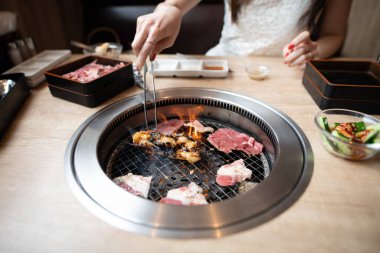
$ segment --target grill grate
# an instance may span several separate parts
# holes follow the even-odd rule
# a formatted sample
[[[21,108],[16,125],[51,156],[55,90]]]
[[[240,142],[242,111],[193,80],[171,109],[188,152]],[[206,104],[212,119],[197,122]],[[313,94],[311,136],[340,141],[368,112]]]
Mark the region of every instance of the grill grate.
[[[106,173],[111,179],[131,173],[144,176],[153,176],[148,198],[154,201],[158,201],[167,194],[169,190],[183,186],[187,186],[190,182],[194,182],[202,188],[208,202],[210,203],[224,200],[239,195],[239,184],[229,187],[222,187],[218,185],[215,180],[217,171],[222,165],[230,163],[239,159],[243,159],[247,168],[252,171],[252,177],[245,182],[261,183],[268,176],[269,172],[269,163],[264,153],[257,156],[247,156],[243,151],[234,151],[229,154],[226,154],[215,149],[207,140],[208,133],[206,133],[198,143],[202,159],[193,165],[185,161],[169,158],[158,154],[150,150],[132,145],[132,136],[130,135],[120,142],[109,157],[107,164]],[[243,132],[235,127],[230,125],[213,120],[203,118],[199,119],[203,125],[212,127],[216,129],[224,127],[232,128],[238,131]],[[135,130],[138,131],[145,129],[141,127]]]

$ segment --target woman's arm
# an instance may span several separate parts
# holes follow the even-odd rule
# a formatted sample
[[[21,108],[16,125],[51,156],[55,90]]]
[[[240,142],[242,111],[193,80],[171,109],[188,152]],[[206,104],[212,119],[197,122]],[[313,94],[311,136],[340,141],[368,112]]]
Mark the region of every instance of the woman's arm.
[[[323,13],[322,18],[321,30],[317,41],[312,41],[307,31],[303,32],[294,39],[289,44],[285,46],[283,51],[284,63],[290,66],[300,65],[304,64],[307,60],[314,59],[322,59],[330,57],[338,51],[343,44],[347,28],[347,20],[349,15],[351,4],[351,0],[327,0]]]
[[[164,49],[172,46],[179,33],[182,17],[191,9],[201,1],[199,0],[167,0],[158,5],[153,13],[138,17],[135,37],[132,43],[132,48],[134,53],[137,57],[136,67],[140,70],[149,55],[153,60],[156,55]]]
[[[327,58],[331,56],[337,52],[342,46],[344,41],[347,29],[347,22],[350,11],[351,4],[352,0],[328,0],[323,15],[322,24],[319,38],[317,41],[317,49],[319,58]]]

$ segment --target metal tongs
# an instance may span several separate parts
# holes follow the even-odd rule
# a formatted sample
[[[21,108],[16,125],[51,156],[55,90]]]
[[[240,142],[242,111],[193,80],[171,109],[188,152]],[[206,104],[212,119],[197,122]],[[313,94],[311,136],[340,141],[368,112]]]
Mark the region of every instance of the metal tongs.
[[[147,93],[148,87],[147,89],[146,75],[149,70],[148,69],[147,63],[145,61],[143,71],[143,79],[144,99],[143,106],[144,110],[144,114],[146,129],[148,130],[147,108]],[[154,69],[154,59],[153,61],[151,56],[150,59],[150,71],[152,80],[153,92],[154,113],[155,127],[156,130],[157,128],[157,113],[156,96],[155,79],[154,74],[155,76]]]

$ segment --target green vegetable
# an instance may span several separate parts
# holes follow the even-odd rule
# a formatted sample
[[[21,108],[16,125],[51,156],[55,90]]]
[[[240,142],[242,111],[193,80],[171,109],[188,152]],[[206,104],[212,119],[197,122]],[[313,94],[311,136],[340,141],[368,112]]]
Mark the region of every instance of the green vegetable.
[[[322,116],[318,118],[318,122],[321,127],[322,128],[327,131],[330,132],[332,131],[330,130],[328,122],[326,117],[322,117]]]
[[[364,122],[362,121],[358,122],[355,122],[351,123],[355,126],[356,130],[355,133],[360,132],[366,130],[366,126]]]
[[[347,146],[348,144],[337,142],[335,142],[335,144],[339,152],[340,153],[347,156],[350,156],[352,152],[351,153],[351,149]],[[350,141],[349,139],[339,133],[338,131],[334,130],[330,133],[332,133],[332,135],[338,138],[348,142]]]
[[[340,133],[338,132],[340,131],[334,130],[330,133],[332,133],[332,135],[341,139],[348,142],[351,140]]]
[[[380,130],[380,123],[376,123],[378,124],[374,124],[367,127],[367,130],[372,130],[373,129]]]
[[[369,132],[364,140],[364,143],[374,143],[374,141],[380,132],[380,123],[376,124],[375,124],[368,127],[367,130],[369,130]]]

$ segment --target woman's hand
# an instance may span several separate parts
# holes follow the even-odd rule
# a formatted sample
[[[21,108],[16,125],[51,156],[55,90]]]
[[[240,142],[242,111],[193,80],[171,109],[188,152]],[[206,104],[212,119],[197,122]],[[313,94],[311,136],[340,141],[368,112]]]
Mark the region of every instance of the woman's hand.
[[[319,54],[317,48],[317,43],[310,39],[310,35],[308,31],[304,31],[295,38],[287,45],[285,46],[283,50],[284,64],[287,64],[289,66],[303,66],[306,61],[313,59],[318,58]]]
[[[136,33],[131,46],[134,53],[137,57],[136,68],[140,71],[147,57],[150,56],[153,61],[157,54],[164,49],[172,46],[179,32],[182,16],[181,10],[175,6],[167,4],[160,4],[153,13],[138,17],[137,22]]]

